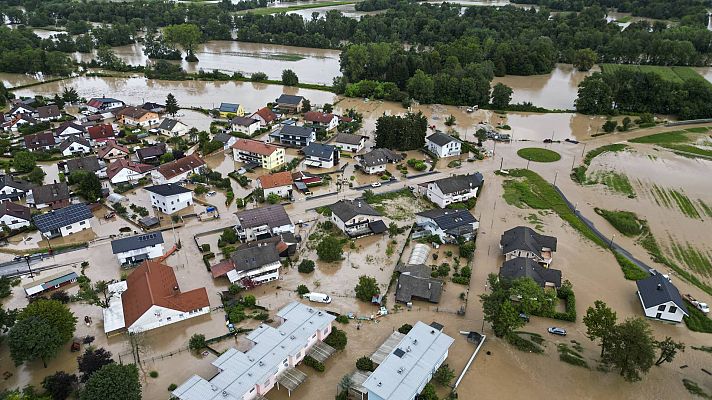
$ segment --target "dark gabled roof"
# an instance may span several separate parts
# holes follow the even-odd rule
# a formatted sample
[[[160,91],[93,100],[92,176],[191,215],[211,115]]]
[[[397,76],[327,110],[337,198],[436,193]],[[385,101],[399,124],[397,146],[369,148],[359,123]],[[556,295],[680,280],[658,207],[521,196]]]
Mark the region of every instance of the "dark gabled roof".
[[[283,206],[281,205],[271,205],[263,207],[235,212],[240,224],[244,228],[250,228],[267,225],[271,228],[287,225],[291,225],[291,221]]]
[[[234,137],[226,132],[221,132],[216,135],[213,138],[214,141],[218,141],[224,144],[227,144],[231,138],[233,138]]]
[[[188,193],[192,191],[180,185],[176,184],[168,184],[164,184],[145,187],[145,190],[157,194],[161,196],[169,196],[176,195],[184,193]]]
[[[398,268],[400,274],[398,279],[395,297],[397,301],[405,303],[411,302],[413,297],[419,298],[434,303],[438,303],[441,297],[443,282],[437,279],[431,278],[431,274],[432,268],[421,264],[419,265],[406,265]]]
[[[66,138],[59,146],[59,150],[62,151],[66,150],[73,143],[77,143],[89,148],[91,148],[91,145],[89,141],[81,137],[74,135],[72,135]]]
[[[364,166],[369,167],[386,164],[387,163],[393,163],[401,161],[403,158],[400,154],[396,153],[389,149],[382,148],[378,148],[360,156],[359,157],[359,163]]]
[[[275,244],[273,243],[265,243],[264,245],[256,247],[244,247],[230,254],[230,258],[234,265],[236,271],[241,271],[252,270],[279,261],[279,253]]]
[[[53,134],[51,131],[25,135],[24,138],[25,148],[32,149],[42,147],[55,146],[56,142]]]
[[[66,121],[59,125],[55,130],[55,134],[60,135],[65,130],[69,128],[73,128],[81,132],[86,132],[86,127],[83,126],[76,123],[72,121]]]
[[[501,237],[500,243],[504,254],[508,253],[515,250],[526,250],[538,254],[545,248],[551,249],[551,251],[556,251],[557,241],[557,237],[543,235],[536,232],[529,227],[519,226],[506,231],[505,231]]]
[[[164,130],[168,130],[168,131],[172,130],[175,126],[179,124],[183,124],[183,123],[177,120],[169,118],[164,118],[161,122],[158,128],[159,129]]]
[[[192,154],[185,157],[160,165],[156,170],[166,179],[171,179],[177,176],[205,165],[205,162],[196,154]]]
[[[416,215],[431,219],[432,219],[437,226],[445,231],[471,224],[478,221],[468,210],[458,209],[432,209],[434,210],[429,210],[418,213]]]
[[[32,193],[34,201],[34,204],[44,204],[56,201],[66,200],[70,198],[70,193],[67,185],[64,181],[59,183],[48,184],[32,188]]]
[[[655,307],[665,303],[671,301],[688,316],[686,305],[681,296],[677,288],[665,277],[661,274],[657,273],[656,274],[644,279],[636,281],[637,288],[645,308]]]
[[[281,104],[285,104],[296,105],[300,103],[305,98],[302,96],[300,96],[283,94],[277,99],[276,98],[276,103]]]
[[[309,157],[315,157],[323,159],[331,159],[336,151],[336,147],[331,145],[324,144],[313,142],[306,147],[302,148],[302,152]]]
[[[75,171],[86,171],[93,172],[100,171],[101,167],[98,160],[96,156],[92,155],[90,156],[82,157],[74,159],[67,160],[66,163],[67,170],[69,174]]]
[[[4,175],[0,175],[0,188],[7,186],[23,191],[27,191],[34,186],[29,182],[21,179],[15,179],[12,175],[6,174]]]
[[[129,106],[120,110],[117,114],[117,116],[121,116],[128,117],[132,119],[140,119],[145,115],[152,111],[137,107],[133,106]]]
[[[231,120],[231,124],[234,125],[245,126],[249,126],[256,123],[259,123],[259,120],[247,117],[236,116]]]
[[[460,142],[455,138],[442,132],[438,131],[427,137],[426,140],[434,143],[439,146],[443,146],[451,142]]]
[[[378,234],[383,233],[387,230],[387,226],[385,224],[382,220],[375,220],[377,221],[372,221],[368,223],[368,225],[371,230],[373,234]]]
[[[534,260],[529,258],[519,257],[504,262],[499,273],[500,278],[514,280],[519,278],[528,277],[535,281],[540,286],[544,288],[547,282],[553,283],[556,288],[560,288],[562,276],[561,271],[555,269],[543,267]]]
[[[146,102],[140,107],[146,110],[152,111],[158,109],[164,109],[165,107],[165,105],[160,104],[152,102]]]
[[[42,106],[37,108],[36,111],[38,114],[38,118],[49,118],[62,116],[59,107],[56,105],[48,105],[46,106]]]
[[[340,133],[335,136],[334,143],[342,143],[352,145],[360,145],[362,140],[366,140],[368,138],[365,136],[346,133]]]
[[[141,249],[146,247],[164,243],[163,234],[159,231],[125,238],[118,239],[111,242],[112,252],[116,254],[133,250]]]
[[[51,211],[47,213],[34,216],[33,219],[35,226],[42,232],[48,232],[71,224],[89,219],[93,216],[90,210],[86,204],[74,204],[60,209]]]
[[[340,219],[345,222],[358,215],[382,216],[381,214],[374,209],[363,199],[356,199],[352,200],[340,200],[337,202],[328,206],[331,211]]]
[[[0,217],[7,215],[22,219],[26,221],[31,221],[31,212],[30,208],[22,205],[7,201],[0,203]]]
[[[165,143],[160,143],[155,145],[139,149],[136,152],[138,159],[142,161],[146,159],[155,157],[159,157],[165,154],[167,148]]]
[[[458,175],[445,178],[434,181],[433,183],[439,187],[440,191],[444,194],[454,193],[471,189],[471,188],[480,187],[484,180],[482,174],[476,171],[475,173],[467,175]]]
[[[303,137],[307,137],[311,136],[314,131],[312,128],[302,126],[290,125],[286,125],[281,128],[280,134],[284,134],[294,136]]]

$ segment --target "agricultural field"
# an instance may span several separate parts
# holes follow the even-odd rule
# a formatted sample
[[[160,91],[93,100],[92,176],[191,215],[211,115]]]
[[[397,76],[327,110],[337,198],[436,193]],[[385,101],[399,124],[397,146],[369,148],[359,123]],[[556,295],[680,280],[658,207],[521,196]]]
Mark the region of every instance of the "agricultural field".
[[[660,133],[629,140],[633,143],[650,144],[660,146],[685,156],[707,158],[712,158],[712,139],[708,134],[709,130],[705,127],[698,127],[677,131]]]
[[[654,184],[649,188],[656,205],[670,209],[677,209],[686,216],[693,219],[702,219],[703,216],[710,216],[712,209],[702,200],[698,199],[694,201],[687,196],[682,189],[668,189]]]
[[[691,67],[677,66],[670,67],[666,66],[641,65],[617,64],[601,64],[601,69],[604,74],[611,74],[618,70],[628,70],[646,72],[651,72],[655,73],[664,79],[672,82],[681,83],[687,80],[701,80],[707,82],[702,76]]]

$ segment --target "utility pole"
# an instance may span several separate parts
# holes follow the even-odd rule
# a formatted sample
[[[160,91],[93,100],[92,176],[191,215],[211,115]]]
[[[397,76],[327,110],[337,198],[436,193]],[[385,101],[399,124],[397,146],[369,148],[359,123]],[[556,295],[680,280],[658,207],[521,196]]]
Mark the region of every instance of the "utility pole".
[[[500,164],[500,168],[499,170],[501,171],[503,167],[503,158],[502,156]]]
[[[31,256],[29,255],[25,255],[24,257],[26,261],[30,275],[31,278],[34,278],[33,272],[31,268],[30,260]]]
[[[556,183],[558,175],[558,170],[555,171],[555,176],[554,180],[553,185],[556,186]]]
[[[613,234],[610,240],[609,244],[609,248],[612,248],[614,239],[616,236],[617,235]]]

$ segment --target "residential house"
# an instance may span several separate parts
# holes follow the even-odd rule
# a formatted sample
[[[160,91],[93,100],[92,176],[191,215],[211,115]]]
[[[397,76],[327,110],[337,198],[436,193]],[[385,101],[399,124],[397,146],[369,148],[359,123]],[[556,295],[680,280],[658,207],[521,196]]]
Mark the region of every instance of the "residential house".
[[[669,278],[659,273],[655,273],[649,277],[641,280],[636,281],[637,289],[637,293],[646,317],[666,322],[678,323],[682,321],[684,317],[689,315],[686,305],[681,296],[678,289],[673,285]]]
[[[426,147],[429,151],[442,158],[457,156],[461,155],[461,141],[440,131],[439,130],[426,138]]]
[[[120,145],[113,141],[108,141],[106,145],[98,149],[97,154],[98,158],[106,162],[111,162],[115,160],[124,159],[129,159],[130,151],[126,146]]]
[[[562,271],[551,268],[546,268],[542,266],[533,259],[524,257],[517,257],[504,262],[499,272],[499,279],[515,280],[521,278],[530,278],[542,288],[547,288],[560,289],[562,281]]]
[[[131,182],[135,182],[148,175],[154,167],[150,165],[138,163],[124,159],[117,159],[110,163],[107,168],[107,176],[112,184]]]
[[[36,115],[36,109],[33,107],[29,105],[25,104],[17,104],[13,106],[13,108],[6,114],[12,116],[27,115],[32,116]]]
[[[352,200],[340,200],[335,203],[328,206],[332,213],[331,220],[336,226],[350,237],[358,237],[366,235],[382,233],[387,230],[385,223],[381,220],[381,214],[370,206],[367,202],[360,198]]]
[[[267,241],[263,241],[257,246],[247,246],[237,250],[230,254],[229,262],[232,267],[225,274],[231,283],[243,283],[243,286],[249,287],[279,279],[279,270],[281,266],[280,257],[277,247],[278,243]]]
[[[262,399],[279,381],[290,382],[287,387],[289,394],[307,377],[295,368],[307,355],[319,356],[313,352],[329,355],[335,350],[322,342],[331,333],[334,316],[322,310],[294,301],[278,311],[275,318],[281,324],[275,327],[265,324],[261,324],[246,336],[249,350],[242,352],[232,348],[223,353],[212,363],[217,369],[218,373],[210,373],[209,381],[195,374],[172,392],[172,396],[180,400],[251,400]],[[325,362],[326,357],[320,359]]]
[[[292,174],[292,178],[294,186],[301,192],[306,194],[310,193],[309,187],[322,185],[324,179],[318,175],[303,171],[298,171]]]
[[[332,168],[338,164],[340,154],[338,150],[335,146],[313,142],[301,150],[305,156],[304,165],[309,167],[322,168]]]
[[[77,136],[84,137],[87,131],[85,127],[76,123],[72,121],[64,122],[57,127],[54,132],[57,137],[61,139],[64,139],[71,136]]]
[[[30,208],[24,206],[10,201],[6,201],[1,203],[0,204],[0,226],[6,227],[11,230],[16,230],[30,225],[32,220]]]
[[[100,178],[107,178],[107,169],[106,164],[95,156],[94,155],[67,160],[67,161],[58,165],[64,172],[66,176],[76,171],[85,171],[92,172]]]
[[[23,136],[25,148],[31,152],[40,151],[49,151],[55,147],[56,143],[53,133],[50,131],[38,133]]]
[[[96,147],[104,145],[108,141],[115,141],[116,139],[113,127],[111,124],[99,124],[87,128],[87,133],[89,134],[90,140],[93,146]]]
[[[93,216],[89,208],[86,204],[73,204],[62,208],[53,210],[43,214],[35,215],[33,218],[34,223],[43,236],[49,239],[57,237],[65,237],[70,235],[87,229],[91,229],[90,221]]]
[[[285,198],[290,198],[292,195],[292,184],[293,184],[291,172],[287,171],[274,173],[260,176],[258,179],[258,187],[263,189],[265,199],[271,194],[275,194],[280,197]]]
[[[216,135],[213,138],[214,141],[218,141],[222,143],[223,143],[223,148],[224,150],[228,150],[232,148],[232,146],[238,139],[237,137],[230,134],[226,132],[221,132]]]
[[[443,326],[435,322],[428,325],[418,320],[407,334],[400,339],[395,346],[390,347],[386,346],[387,356],[380,361],[378,366],[361,385],[367,392],[369,400],[415,400],[448,356],[449,349],[455,340],[443,332]]]
[[[63,182],[58,183],[48,184],[34,187],[30,189],[26,199],[27,204],[31,204],[38,209],[49,207],[53,210],[55,210],[67,207],[70,203],[70,194],[67,183]]]
[[[109,110],[122,107],[126,106],[123,101],[112,98],[100,97],[102,98],[91,98],[86,104],[87,110],[93,113],[103,112]]]
[[[160,114],[165,113],[166,109],[166,106],[164,105],[152,102],[146,102],[140,107],[143,109],[154,112],[158,114]]]
[[[159,262],[151,261],[145,261],[129,275],[126,280],[109,285],[110,298],[109,307],[103,309],[104,321],[104,330],[107,335],[124,331],[131,333],[143,332],[190,319],[210,312],[210,305],[206,289],[204,287],[184,292],[180,289],[173,269],[169,266]]]
[[[431,278],[432,268],[423,264],[413,265],[405,265],[399,266],[395,269],[399,274],[396,289],[395,299],[399,302],[408,304],[412,302],[413,298],[427,301],[433,303],[439,303],[442,293],[443,283],[440,279]]]
[[[58,273],[45,276],[44,274],[38,276],[37,279],[27,284],[22,285],[27,297],[32,297],[47,293],[60,288],[77,282],[79,275],[73,271],[63,271]]]
[[[458,243],[462,241],[472,241],[476,236],[479,224],[476,218],[471,214],[469,210],[459,209],[433,209],[425,211],[416,214],[416,223],[423,233],[429,235],[435,235],[439,237],[442,243]]]
[[[182,136],[188,133],[189,129],[188,125],[182,122],[175,119],[169,118],[164,118],[161,122],[158,128],[160,134],[171,137],[177,137]]]
[[[250,115],[250,118],[258,120],[262,128],[267,127],[277,120],[277,115],[271,110],[267,107],[264,107]]]
[[[347,133],[340,133],[336,135],[336,136],[332,144],[342,151],[356,153],[364,149],[366,142],[368,138],[367,136],[351,134]]]
[[[142,148],[136,150],[136,154],[139,161],[143,163],[158,163],[160,158],[167,152],[167,147],[165,143],[159,143],[154,145]]]
[[[47,122],[54,121],[60,118],[62,115],[61,111],[57,105],[48,105],[46,106],[41,106],[36,109],[36,119],[42,122]]]
[[[367,153],[357,156],[358,166],[365,174],[376,174],[385,171],[387,164],[394,164],[403,160],[403,157],[399,154],[389,149],[381,148],[377,148]]]
[[[20,127],[23,125],[27,125],[32,126],[39,122],[33,117],[29,114],[20,114],[11,116],[11,118],[2,124],[3,130],[11,132],[18,132]]]
[[[259,141],[244,139],[239,139],[232,145],[234,161],[245,163],[249,165],[258,166],[268,170],[276,169],[282,166],[285,162],[285,149],[276,146],[263,143]]]
[[[156,184],[177,183],[188,179],[189,176],[195,174],[200,174],[205,167],[205,161],[195,154],[190,155],[161,165],[151,173],[153,183]]]
[[[151,205],[160,211],[166,214],[172,214],[192,205],[193,204],[192,191],[177,184],[173,183],[164,184],[151,186],[144,188],[150,193]]]
[[[235,227],[235,229],[241,241],[246,242],[254,241],[279,235],[286,232],[294,233],[294,226],[282,205],[269,205],[258,208],[246,210],[242,210],[235,213],[238,221]]]
[[[305,98],[301,96],[283,94],[275,100],[278,109],[283,112],[290,113],[297,113],[301,112],[303,107]]]
[[[133,106],[129,106],[124,108],[117,113],[117,118],[120,123],[124,125],[146,128],[150,128],[159,124],[160,118],[157,113]]]
[[[251,136],[260,129],[260,124],[259,120],[251,118],[239,116],[235,116],[231,121],[231,127],[232,131],[245,134]]]
[[[304,114],[305,123],[315,128],[320,129],[324,129],[328,131],[335,129],[339,123],[339,117],[334,114],[315,111],[309,111]]]
[[[112,252],[117,257],[119,262],[122,266],[127,265],[136,264],[148,260],[163,256],[164,252],[164,241],[161,231],[148,233],[114,240],[111,241]]]
[[[501,237],[500,244],[505,260],[509,260],[520,257],[530,258],[539,263],[548,267],[552,261],[553,254],[556,250],[557,244],[557,238],[540,234],[528,227],[520,226],[505,231]]]
[[[88,140],[82,137],[78,136],[69,136],[59,145],[59,149],[62,155],[66,157],[76,155],[82,155],[90,153],[92,149],[91,144]]]
[[[3,175],[0,175],[0,202],[4,202],[10,200],[15,201],[25,197],[27,193],[31,189],[32,185],[31,183],[20,179],[15,179],[11,174],[7,174]]]
[[[241,104],[228,103],[222,102],[218,110],[221,117],[226,118],[230,116],[244,116],[245,112]]]
[[[282,145],[301,148],[307,146],[311,143],[316,141],[316,134],[315,130],[309,127],[292,125],[284,125],[281,129],[270,134],[270,140],[276,140]]]
[[[477,197],[478,193],[484,182],[482,174],[478,172],[467,175],[457,175],[421,184],[416,189],[420,194],[424,194],[431,201],[443,209],[450,204],[464,202]]]

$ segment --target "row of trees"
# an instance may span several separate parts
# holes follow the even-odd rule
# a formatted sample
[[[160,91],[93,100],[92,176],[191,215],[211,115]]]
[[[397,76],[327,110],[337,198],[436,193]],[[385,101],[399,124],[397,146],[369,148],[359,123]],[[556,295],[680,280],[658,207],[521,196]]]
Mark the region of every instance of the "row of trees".
[[[615,8],[618,12],[631,13],[635,16],[639,16],[657,19],[680,19],[691,22],[706,21],[704,18],[707,13],[707,2],[700,0],[637,0],[633,1],[627,0],[514,0],[511,2],[519,4],[534,4],[548,7],[555,10],[570,11],[582,11],[584,7],[597,6],[605,8]]]
[[[376,125],[376,148],[386,148],[403,151],[420,149],[424,147],[427,127],[427,119],[420,111],[416,114],[410,112],[403,116],[390,116],[384,115],[378,118]]]

